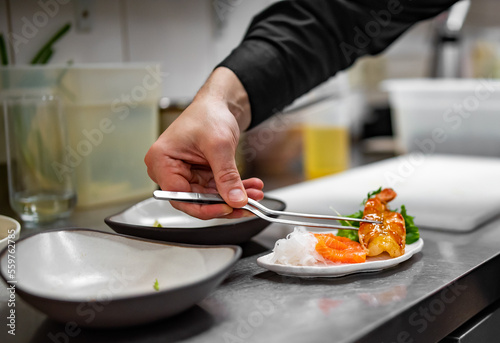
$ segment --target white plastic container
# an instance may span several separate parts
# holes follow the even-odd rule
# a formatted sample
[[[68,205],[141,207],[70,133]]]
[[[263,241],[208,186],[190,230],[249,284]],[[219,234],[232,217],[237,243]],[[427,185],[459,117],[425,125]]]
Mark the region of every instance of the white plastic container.
[[[396,79],[383,82],[382,87],[389,92],[389,99],[392,109],[393,127],[398,147],[401,153],[415,152],[422,152],[427,154],[438,153],[491,156],[500,156],[500,80],[472,79]]]
[[[150,196],[156,186],[148,177],[143,159],[148,149],[158,136],[159,115],[158,110],[158,101],[161,95],[161,84],[163,76],[157,64],[117,64],[28,67],[12,67],[0,69],[0,88],[19,89],[43,87],[53,89],[64,99],[65,111],[68,120],[69,144],[65,148],[67,155],[66,167],[76,173],[77,197],[77,207],[86,207]]]

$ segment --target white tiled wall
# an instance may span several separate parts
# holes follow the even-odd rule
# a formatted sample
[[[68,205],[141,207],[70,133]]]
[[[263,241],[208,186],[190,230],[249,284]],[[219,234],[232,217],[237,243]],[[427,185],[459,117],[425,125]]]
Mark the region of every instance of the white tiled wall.
[[[120,0],[91,1],[91,16],[93,25],[90,31],[83,33],[77,32],[75,23],[76,11],[75,1],[62,0],[22,1],[8,0],[10,5],[11,28],[13,34],[23,38],[13,51],[16,64],[28,64],[35,54],[52,35],[66,23],[72,22],[72,29],[56,44],[54,54],[51,63],[64,63],[72,59],[75,63],[86,63],[122,61],[122,50],[120,4]],[[16,43],[11,41],[11,46]]]
[[[126,18],[128,29],[128,53],[129,61],[161,61],[165,72],[170,73],[165,80],[164,94],[175,97],[187,96],[195,93],[207,76],[211,66],[211,45],[213,38],[213,29],[210,2],[201,0],[167,1],[149,0],[145,1],[125,0]]]
[[[191,98],[216,64],[227,55],[241,39],[252,16],[274,1],[272,0],[43,0],[38,1],[26,0],[0,0],[0,32],[7,33],[18,40],[11,38],[10,52],[15,64],[28,64],[41,46],[61,27],[68,22],[72,22],[72,29],[55,46],[55,52],[50,63],[65,63],[71,60],[77,63],[143,62],[161,62],[163,71],[170,74],[164,81],[163,95],[175,98]],[[89,4],[91,28],[89,32],[81,32],[76,29],[77,9],[82,4]],[[8,26],[7,16],[12,24]]]

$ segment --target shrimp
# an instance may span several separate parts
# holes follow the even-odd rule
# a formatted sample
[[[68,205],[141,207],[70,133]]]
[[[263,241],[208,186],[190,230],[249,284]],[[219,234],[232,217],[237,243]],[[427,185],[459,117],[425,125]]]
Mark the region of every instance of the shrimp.
[[[405,251],[405,242],[406,232],[404,219],[400,213],[394,212],[389,210],[387,203],[394,199],[397,195],[395,191],[387,187],[366,202],[363,214],[363,218],[382,222],[381,224],[361,223],[358,233],[360,245],[368,251],[367,256],[376,256],[386,251],[392,257],[397,257],[403,255]]]

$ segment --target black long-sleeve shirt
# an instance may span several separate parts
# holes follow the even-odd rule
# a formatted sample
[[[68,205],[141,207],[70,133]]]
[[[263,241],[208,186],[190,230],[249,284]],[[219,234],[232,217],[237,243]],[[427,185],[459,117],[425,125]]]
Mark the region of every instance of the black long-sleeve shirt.
[[[219,64],[232,70],[241,81],[249,96],[252,114],[251,128],[255,126],[294,101],[298,97],[354,63],[357,58],[368,54],[373,55],[381,52],[416,22],[435,16],[453,5],[458,0],[288,0],[277,2],[253,18],[241,44],[234,49],[230,55]]]

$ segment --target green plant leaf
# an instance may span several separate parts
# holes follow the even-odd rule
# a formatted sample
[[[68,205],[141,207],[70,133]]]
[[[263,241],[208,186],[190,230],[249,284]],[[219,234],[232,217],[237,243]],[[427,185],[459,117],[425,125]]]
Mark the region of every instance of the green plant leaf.
[[[0,55],[1,65],[6,66],[8,65],[8,57],[6,45],[3,35],[4,34],[0,34]]]
[[[42,55],[39,60],[39,64],[40,64],[44,65],[48,63],[48,62],[52,56],[54,52],[55,51],[51,48],[44,50],[44,52]]]
[[[357,242],[359,242],[358,232],[355,230],[344,229],[346,230],[339,230],[337,234],[337,236],[345,237]],[[358,227],[359,228],[360,223],[355,221],[352,222],[348,221],[341,220],[340,222],[342,226]],[[348,217],[361,219],[363,216],[363,212],[362,210],[358,210],[358,211],[350,215],[345,216]]]
[[[420,237],[419,230],[417,226],[415,225],[414,221],[414,217],[407,214],[407,211],[405,205],[401,205],[401,209],[400,212],[403,217],[405,221],[406,233],[406,244],[411,244],[417,241]]]
[[[68,32],[71,27],[71,23],[67,23],[51,37],[47,43],[39,50],[33,59],[32,58],[31,64],[40,64],[44,56],[46,57],[51,52],[48,52],[52,49],[52,45]],[[48,58],[45,62],[46,63],[48,62]],[[50,60],[50,55],[49,58]]]

